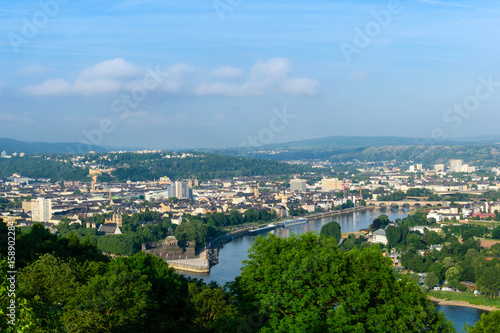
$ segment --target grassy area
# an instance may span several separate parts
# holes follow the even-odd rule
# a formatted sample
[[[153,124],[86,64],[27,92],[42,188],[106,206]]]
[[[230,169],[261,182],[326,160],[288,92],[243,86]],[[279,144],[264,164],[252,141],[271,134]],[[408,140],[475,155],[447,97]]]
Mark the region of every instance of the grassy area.
[[[496,307],[500,309],[500,297],[494,298],[487,298],[481,295],[476,296],[472,293],[458,292],[436,291],[430,291],[429,294],[434,297],[442,299],[457,301],[464,301],[476,305],[483,305]]]

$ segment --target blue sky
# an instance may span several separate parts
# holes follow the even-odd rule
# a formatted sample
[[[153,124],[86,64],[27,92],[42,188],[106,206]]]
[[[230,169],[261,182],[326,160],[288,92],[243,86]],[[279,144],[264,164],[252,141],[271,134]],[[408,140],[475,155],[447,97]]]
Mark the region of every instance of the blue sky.
[[[421,137],[456,137],[499,134],[500,76],[500,3],[496,1],[290,1],[230,0],[155,1],[151,0],[101,1],[52,0],[30,1],[0,1],[0,136],[29,141],[88,141],[102,145],[158,148],[232,147],[248,143],[251,137],[256,144],[280,142],[336,135],[387,135]],[[276,119],[277,112],[289,115],[284,122]]]

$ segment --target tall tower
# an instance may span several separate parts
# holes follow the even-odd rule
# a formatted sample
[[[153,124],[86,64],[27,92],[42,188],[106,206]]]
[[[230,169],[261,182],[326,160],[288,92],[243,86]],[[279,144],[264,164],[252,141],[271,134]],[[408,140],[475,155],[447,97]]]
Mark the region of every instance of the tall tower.
[[[122,220],[121,209],[115,209],[113,215],[113,219],[112,217],[113,223],[115,223],[118,227],[122,227]]]
[[[180,181],[175,181],[175,197],[178,197],[176,198],[181,199],[182,197],[182,182]]]
[[[35,199],[37,200],[32,200],[31,203],[32,221],[41,222],[49,222],[49,221],[52,216],[52,206],[51,199],[39,198]]]

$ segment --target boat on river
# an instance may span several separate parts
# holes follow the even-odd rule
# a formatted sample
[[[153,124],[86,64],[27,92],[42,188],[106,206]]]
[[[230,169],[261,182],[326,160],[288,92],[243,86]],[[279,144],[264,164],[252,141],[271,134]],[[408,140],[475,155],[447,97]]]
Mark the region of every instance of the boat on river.
[[[307,218],[297,218],[299,219],[295,219],[283,221],[281,223],[282,226],[285,227],[297,225],[303,224],[307,222]]]
[[[271,223],[266,226],[257,229],[249,230],[250,235],[251,234],[257,234],[259,233],[268,231],[273,230],[276,228],[276,224]]]

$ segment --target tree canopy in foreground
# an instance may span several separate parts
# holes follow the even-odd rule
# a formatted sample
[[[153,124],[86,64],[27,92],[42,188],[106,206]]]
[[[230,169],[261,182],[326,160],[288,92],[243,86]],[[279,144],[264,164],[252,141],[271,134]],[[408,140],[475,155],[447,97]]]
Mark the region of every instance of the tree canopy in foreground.
[[[140,252],[128,257],[109,258],[101,254],[92,244],[75,236],[68,239],[53,235],[41,225],[37,224],[27,232],[16,230],[16,267],[17,272],[15,296],[11,295],[11,287],[6,237],[0,239],[0,266],[0,332],[70,332],[74,333],[153,332],[216,333],[251,332],[454,332],[453,328],[441,313],[436,313],[433,305],[420,291],[417,285],[405,278],[398,280],[388,262],[376,248],[344,253],[338,249],[336,239],[323,237],[311,233],[282,239],[272,235],[267,239],[259,237],[251,250],[240,277],[225,289],[214,283],[207,284],[178,274],[159,257]],[[6,317],[11,298],[15,297],[15,319]],[[0,220],[0,236],[8,231],[7,226]]]
[[[465,329],[467,329],[467,333],[500,333],[500,311],[493,311],[487,314],[482,314],[480,319],[475,325],[471,327],[466,325]]]
[[[240,297],[250,303],[257,302],[262,326],[260,332],[455,332],[454,328],[441,312],[436,312],[434,305],[420,290],[418,286],[404,277],[399,280],[394,273],[389,260],[383,257],[380,249],[373,247],[360,251],[355,250],[345,253],[339,250],[335,239],[319,237],[317,234],[307,233],[286,238],[269,235],[267,239],[263,237],[259,237],[249,251],[249,260],[244,261],[241,277],[236,282],[240,291]]]

